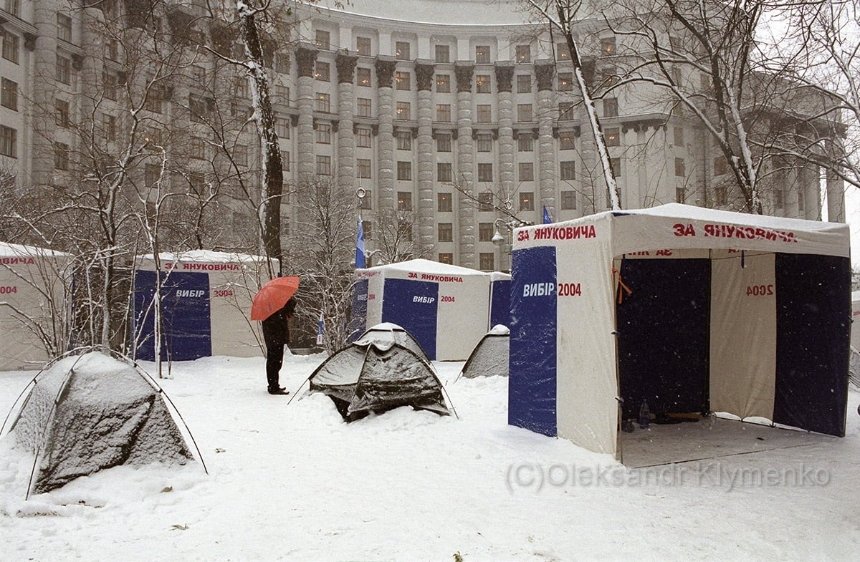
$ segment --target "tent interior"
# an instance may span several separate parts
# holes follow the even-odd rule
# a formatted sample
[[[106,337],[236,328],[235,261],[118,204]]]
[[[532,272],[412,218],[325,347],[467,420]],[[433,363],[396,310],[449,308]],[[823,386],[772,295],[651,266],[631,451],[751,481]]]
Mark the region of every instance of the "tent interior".
[[[849,350],[850,260],[832,256],[722,250],[664,251],[662,257],[648,252],[615,257],[615,268],[619,273],[616,298],[617,367],[622,427],[633,432],[619,431],[619,448],[625,466],[645,466],[721,456],[801,444],[826,438],[759,425],[744,424],[702,415],[720,411],[739,419],[839,436],[844,435]],[[653,420],[649,429],[642,429],[637,422],[645,402]]]

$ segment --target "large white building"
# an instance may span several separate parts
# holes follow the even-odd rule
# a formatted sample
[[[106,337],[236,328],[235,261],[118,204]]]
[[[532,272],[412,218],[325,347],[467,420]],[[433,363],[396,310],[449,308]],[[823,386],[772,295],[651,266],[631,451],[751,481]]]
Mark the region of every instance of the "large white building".
[[[333,176],[348,194],[363,188],[362,214],[373,250],[375,222],[383,212],[408,213],[418,252],[435,260],[486,270],[508,268],[506,253],[492,242],[497,229],[505,235],[506,208],[521,221],[541,222],[544,206],[554,220],[568,220],[610,207],[564,42],[544,25],[531,25],[519,2],[476,0],[412,0],[401,2],[354,0],[343,8],[294,5],[290,46],[272,56],[271,73],[282,151],[288,164],[285,181],[294,186],[311,177]],[[53,138],[34,133],[39,112],[27,112],[31,98],[69,112],[84,111],[76,95],[87,88],[81,73],[120,72],[97,45],[100,38],[87,38],[85,13],[59,9],[55,0],[0,0],[3,46],[0,68],[5,102],[0,107],[0,162],[17,168],[19,185],[56,182],[57,167],[63,165],[62,146],[75,144],[60,127]],[[738,208],[738,199],[724,163],[699,124],[641,85],[630,85],[602,97],[597,105],[626,208],[648,207],[674,201],[719,208]],[[799,166],[782,176],[763,194],[765,213],[812,219],[821,218],[821,179],[817,169]],[[579,25],[590,76],[609,82],[617,71],[623,44],[596,16]],[[201,84],[194,80],[172,87],[159,122],[193,141],[197,125],[181,118]],[[205,69],[213,91],[230,80],[213,57],[199,56],[194,65]],[[843,220],[841,184],[828,180],[830,220]],[[213,43],[223,38],[224,29],[204,19],[194,25]],[[249,150],[247,165],[252,171],[259,156],[252,130],[240,137]],[[202,5],[168,1],[168,8],[199,14]],[[284,220],[295,225],[299,218],[294,199],[284,207]],[[247,99],[247,88],[230,88],[231,95]],[[5,103],[17,87],[17,109]],[[248,213],[233,206],[233,214]]]

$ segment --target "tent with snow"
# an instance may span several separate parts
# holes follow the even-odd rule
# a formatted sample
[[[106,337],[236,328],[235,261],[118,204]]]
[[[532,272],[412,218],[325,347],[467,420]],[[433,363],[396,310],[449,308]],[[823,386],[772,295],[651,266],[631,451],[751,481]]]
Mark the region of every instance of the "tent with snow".
[[[431,360],[452,361],[464,360],[489,327],[491,277],[489,273],[422,259],[408,261],[356,270],[356,282],[354,290],[353,319],[359,319],[352,327],[356,334],[367,325],[389,322],[403,327],[416,339]]]
[[[250,321],[248,315],[253,295],[268,276],[265,257],[199,250],[178,254],[166,253],[160,254],[160,275],[162,306],[162,336],[161,359],[181,361],[216,355],[247,357],[260,355],[262,338],[257,323]],[[155,315],[153,306],[157,282],[155,261],[151,255],[137,257],[134,275],[133,327],[132,336],[137,359],[155,360]]]
[[[510,323],[510,298],[511,276],[508,274],[500,272],[491,272],[490,321],[489,326],[494,327],[498,325],[508,326]]]
[[[593,451],[618,455],[619,418],[635,417],[644,401],[655,413],[725,412],[743,419],[764,418],[778,424],[836,436],[845,434],[851,305],[850,296],[849,230],[848,225],[743,214],[672,204],[646,209],[602,213],[567,222],[516,229],[513,257],[509,398],[509,423],[541,433],[560,436]]]
[[[10,430],[17,446],[34,454],[34,470],[28,493],[45,493],[62,486],[75,478],[120,465],[137,465],[157,462],[167,464],[185,464],[193,457],[163,398],[160,388],[149,377],[130,364],[96,351],[81,355],[65,357],[53,363],[33,379],[29,394],[25,397]]]
[[[376,343],[384,346],[390,344],[395,343],[408,349],[425,361],[429,362],[427,355],[413,336],[400,326],[390,323],[382,323],[371,327],[364,332],[354,343],[354,345],[365,348],[372,343]]]
[[[66,307],[65,300],[67,269],[70,263],[69,254],[36,247],[5,243],[0,243],[0,343],[0,371],[41,367],[49,358],[45,341],[60,346],[65,339],[64,334]]]
[[[309,377],[311,392],[323,392],[332,399],[343,418],[347,421],[359,419],[371,413],[379,413],[402,406],[432,411],[442,415],[450,414],[443,396],[443,388],[430,363],[413,351],[391,340],[376,340],[369,336],[349,345],[328,358]]]
[[[509,373],[509,329],[503,325],[496,325],[483,337],[473,350],[459,375],[468,378],[495,376],[502,376],[507,377]]]

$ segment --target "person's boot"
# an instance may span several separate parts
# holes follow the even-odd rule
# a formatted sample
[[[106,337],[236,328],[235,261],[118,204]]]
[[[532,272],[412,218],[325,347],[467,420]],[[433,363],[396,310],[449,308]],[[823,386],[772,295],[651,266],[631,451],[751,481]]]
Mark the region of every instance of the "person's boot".
[[[288,392],[285,387],[282,387],[278,386],[276,387],[272,387],[268,388],[268,393],[272,395],[285,395],[289,394],[289,390]]]

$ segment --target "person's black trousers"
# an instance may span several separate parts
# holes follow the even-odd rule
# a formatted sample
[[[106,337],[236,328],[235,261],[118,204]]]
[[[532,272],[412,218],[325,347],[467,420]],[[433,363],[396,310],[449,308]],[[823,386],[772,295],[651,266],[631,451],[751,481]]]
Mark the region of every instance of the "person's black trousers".
[[[266,344],[267,349],[266,370],[268,389],[272,390],[279,388],[279,373],[283,364],[284,348],[284,344]]]

